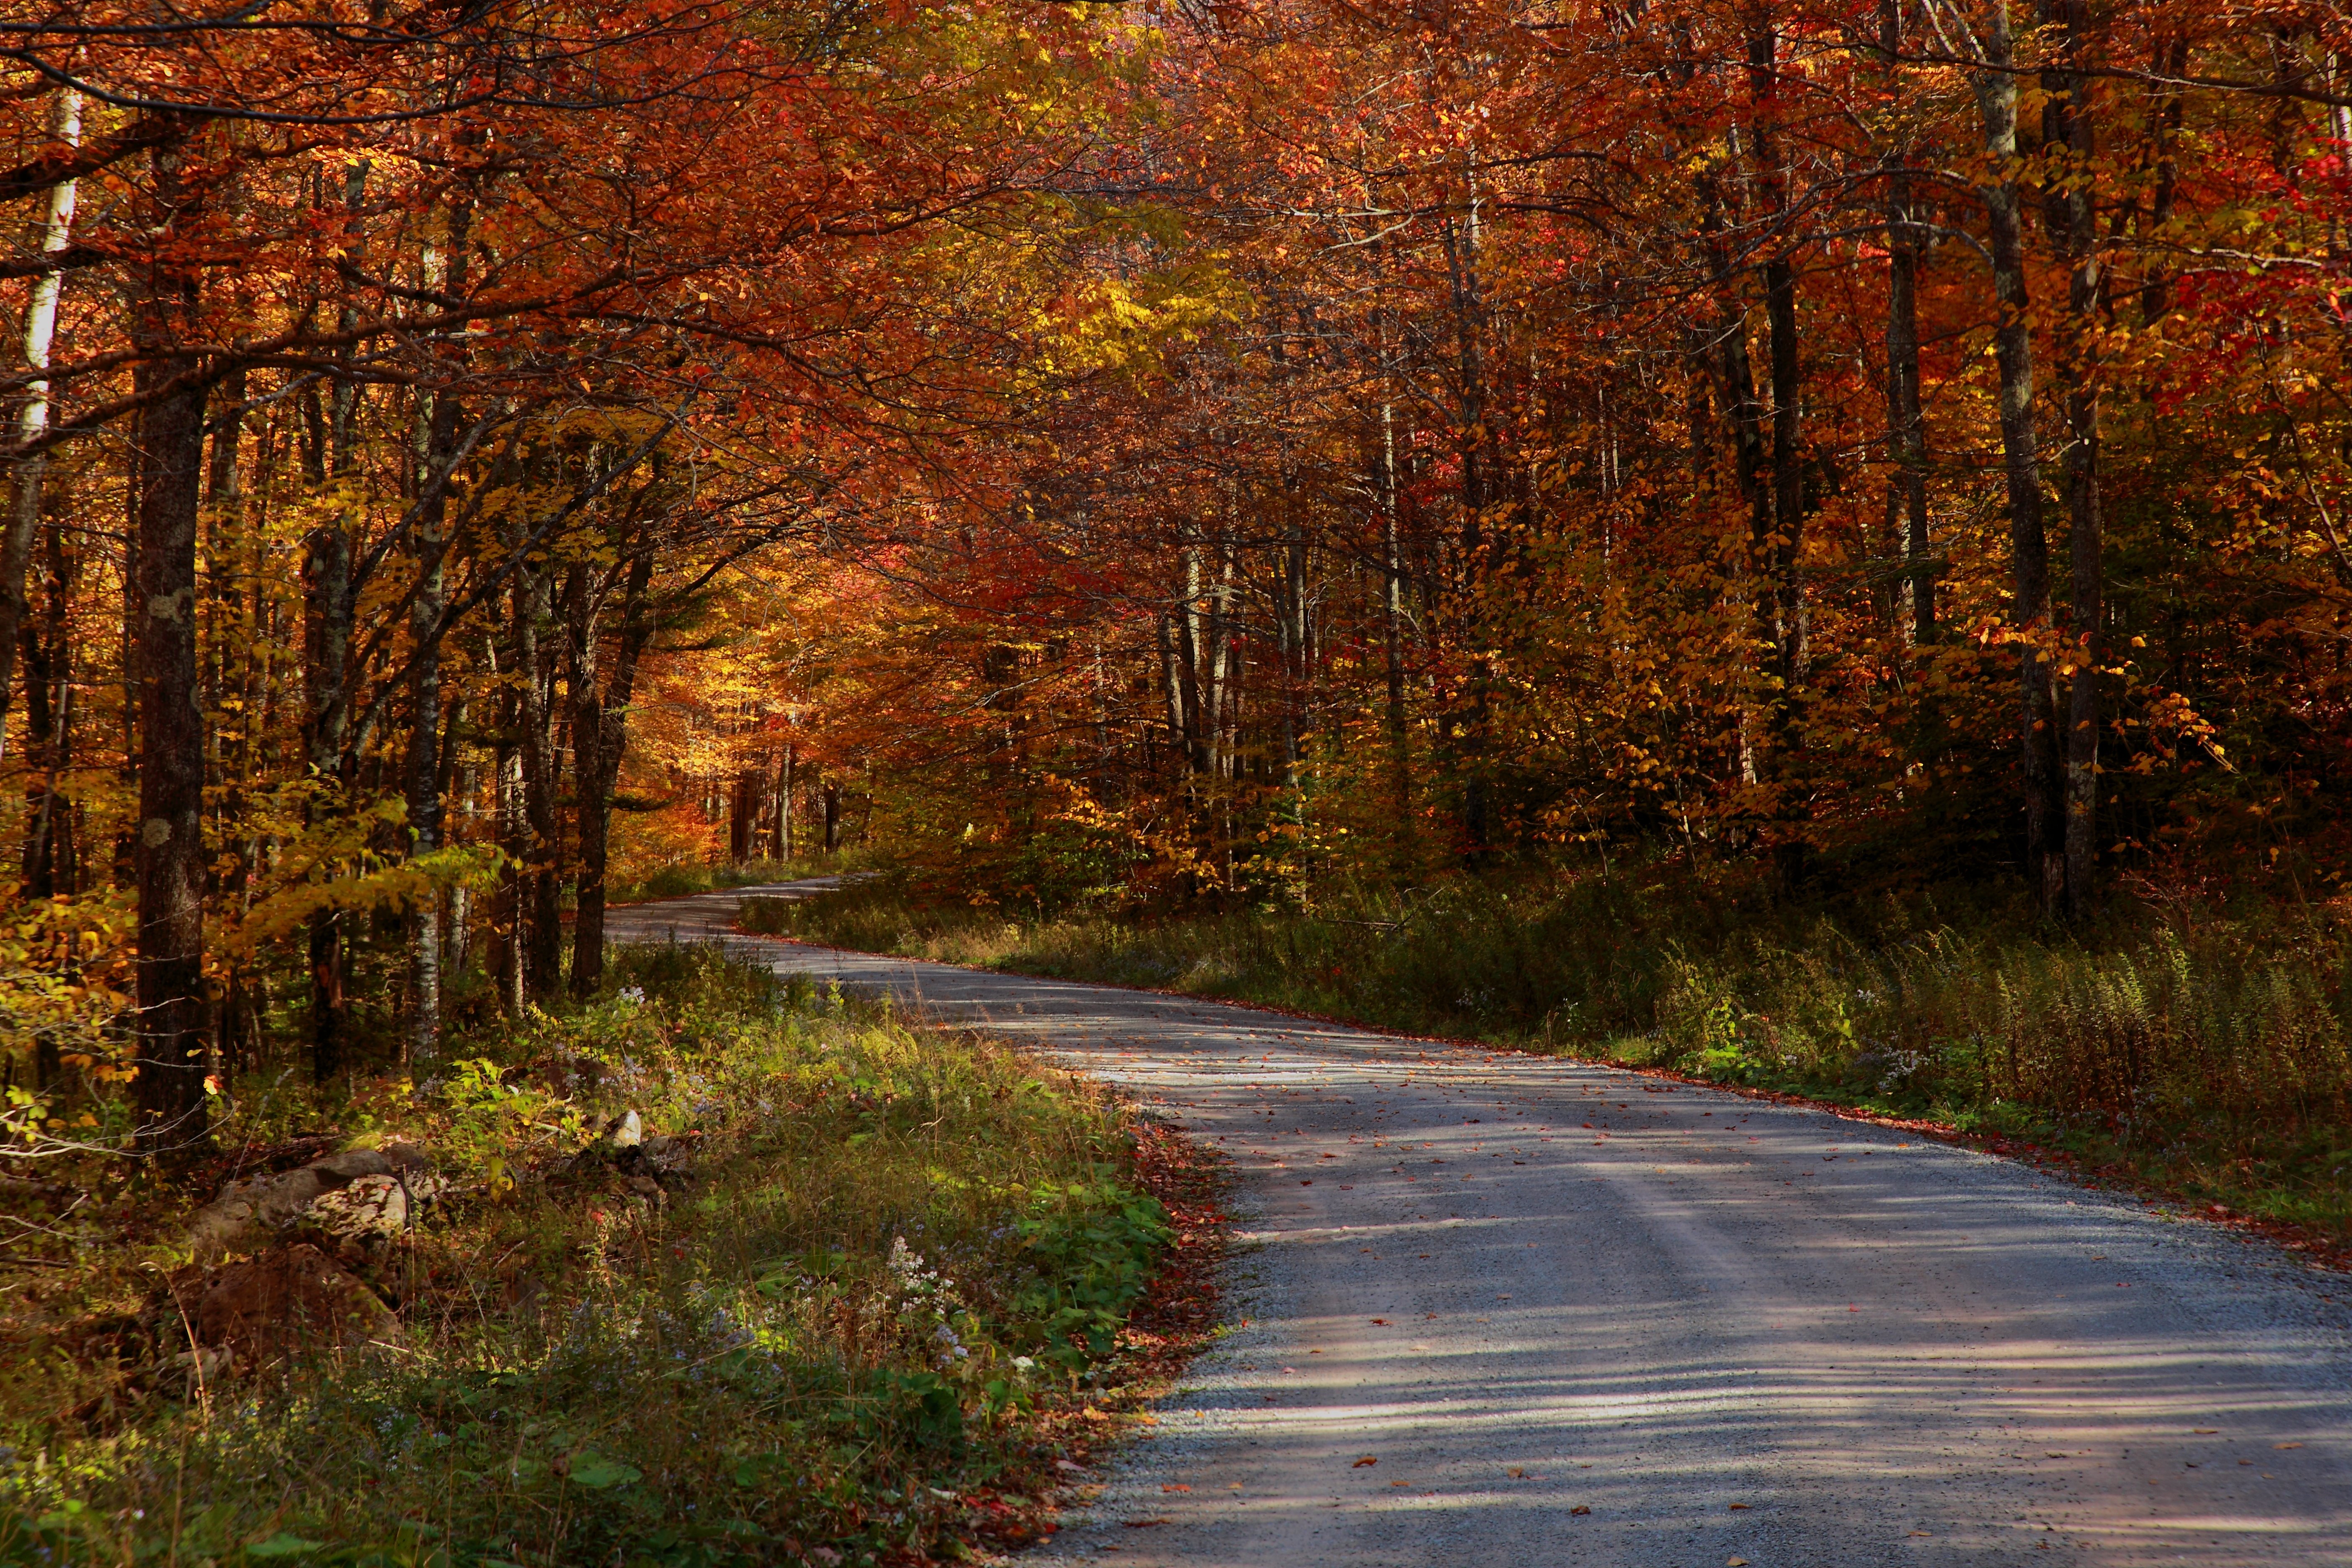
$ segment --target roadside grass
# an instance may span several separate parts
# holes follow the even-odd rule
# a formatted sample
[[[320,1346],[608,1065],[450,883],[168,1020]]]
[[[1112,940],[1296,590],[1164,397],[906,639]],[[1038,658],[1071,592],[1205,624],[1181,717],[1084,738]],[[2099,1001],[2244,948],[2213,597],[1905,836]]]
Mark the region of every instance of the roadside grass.
[[[1454,882],[1406,895],[1344,890],[1309,910],[1271,908],[1161,917],[1078,910],[1039,921],[916,898],[904,881],[881,879],[798,904],[748,900],[746,927],[841,945],[1026,973],[1220,996],[1418,1033],[1463,1037],[1675,1072],[2055,1147],[2089,1170],[2344,1242],[2352,1237],[2352,1024],[2346,995],[2352,932],[2336,908],[2119,914],[2080,937],[2053,930],[2018,907],[1916,897],[1805,908],[1663,879],[1647,883],[1619,877]]]
[[[1120,1340],[1174,1237],[1140,1164],[1167,1165],[1165,1143],[1098,1089],[972,1036],[916,1034],[892,1015],[690,948],[620,950],[610,998],[465,1041],[414,1091],[389,1085],[335,1108],[285,1103],[237,1129],[273,1137],[332,1113],[343,1133],[425,1144],[457,1184],[387,1260],[376,1282],[400,1310],[386,1342],[348,1350],[298,1346],[276,1365],[211,1382],[171,1371],[174,1323],[156,1308],[158,1271],[178,1262],[169,1230],[197,1197],[84,1172],[90,1197],[54,1222],[42,1246],[69,1270],[0,1262],[11,1291],[0,1363],[0,1563],[677,1564],[921,1562],[962,1555],[972,1538],[1015,1543],[1048,1529],[1055,1455],[1096,1432],[1126,1373]],[[692,1181],[658,1203],[565,1177],[568,1156],[624,1108],[656,1131],[696,1136]]]

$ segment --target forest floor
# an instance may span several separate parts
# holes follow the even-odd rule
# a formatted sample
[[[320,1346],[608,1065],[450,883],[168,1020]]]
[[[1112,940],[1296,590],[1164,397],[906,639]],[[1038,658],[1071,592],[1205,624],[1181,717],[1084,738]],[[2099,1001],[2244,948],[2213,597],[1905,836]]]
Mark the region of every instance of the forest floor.
[[[2014,1161],[1809,1107],[1578,1061],[1370,1032],[1192,998],[1020,976],[725,934],[737,897],[710,895],[626,912],[632,940],[721,938],[780,971],[893,997],[907,1016],[982,1029],[1113,1083],[1231,1162],[1245,1246],[1234,1270],[1238,1332],[1205,1357],[1112,1476],[1097,1507],[1055,1538],[1056,1556],[1125,1563],[1558,1561],[1601,1563],[2336,1563],[2352,1546],[2352,1285],[2259,1237]]]
[[[696,1568],[787,1561],[827,1564],[964,1560],[1050,1535],[1056,1504],[1086,1485],[1077,1468],[1216,1327],[1217,1172],[1206,1155],[1105,1090],[986,1039],[917,1035],[884,1007],[698,949],[620,949],[607,996],[458,1039],[422,1083],[366,1079],[347,1098],[286,1092],[224,1104],[216,1156],[177,1173],[58,1158],[7,1187],[10,1249],[0,1255],[0,1563],[437,1564],[621,1563]],[[266,1184],[387,1150],[404,1161],[383,1229],[348,1233],[326,1199],[192,1263],[191,1213],[236,1178]]]

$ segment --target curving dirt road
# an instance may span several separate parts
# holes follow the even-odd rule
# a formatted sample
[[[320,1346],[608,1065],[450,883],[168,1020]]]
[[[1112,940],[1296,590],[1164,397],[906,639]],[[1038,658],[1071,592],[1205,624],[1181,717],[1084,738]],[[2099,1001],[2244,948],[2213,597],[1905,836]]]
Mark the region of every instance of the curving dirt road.
[[[944,1020],[975,1024],[1116,1082],[1232,1158],[1249,1239],[1237,1300],[1249,1322],[1220,1345],[1045,1555],[1121,1565],[1641,1564],[1644,1568],[1965,1563],[2352,1564],[2352,1283],[2268,1246],[1990,1157],[1864,1124],[1571,1062],[1442,1046],[1150,993],[1028,979],[732,936],[773,966],[889,992]],[[814,884],[787,884],[614,910],[616,940],[723,939],[743,892],[793,894]]]

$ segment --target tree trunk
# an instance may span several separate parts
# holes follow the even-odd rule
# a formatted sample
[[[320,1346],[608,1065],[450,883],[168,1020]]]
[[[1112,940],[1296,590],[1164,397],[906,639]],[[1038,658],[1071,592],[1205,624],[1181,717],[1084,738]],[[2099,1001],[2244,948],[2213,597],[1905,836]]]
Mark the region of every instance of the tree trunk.
[[[1382,530],[1382,588],[1385,724],[1393,802],[1398,822],[1397,868],[1402,875],[1414,860],[1412,799],[1408,720],[1405,693],[1403,574],[1400,522],[1400,489],[1393,404],[1384,399],[1381,406],[1382,445],[1380,487]]]
[[[310,820],[338,811],[352,780],[350,663],[357,587],[353,578],[352,540],[357,515],[356,416],[359,389],[347,374],[333,377],[331,412],[321,409],[315,384],[304,392],[306,476],[316,489],[337,484],[322,521],[306,542],[304,577],[306,614],[306,745],[313,791]],[[308,935],[314,1082],[323,1085],[343,1068],[348,1028],[343,912],[330,906],[310,917]],[[355,165],[347,178],[346,206],[356,206],[362,193],[364,172]],[[340,314],[346,329],[356,320],[348,305]]]
[[[1463,576],[1463,637],[1471,653],[1467,673],[1466,710],[1454,761],[1461,774],[1465,865],[1475,868],[1487,860],[1493,835],[1486,769],[1491,740],[1493,668],[1486,651],[1484,590],[1490,568],[1486,510],[1492,500],[1488,458],[1495,434],[1487,428],[1483,343],[1484,320],[1480,216],[1475,188],[1466,222],[1459,230],[1449,222],[1444,232],[1455,331],[1459,377],[1461,548]]]
[[[789,741],[783,745],[777,783],[777,809],[776,845],[777,858],[780,862],[789,863],[793,855],[793,782],[794,745]]]
[[[1782,880],[1792,886],[1804,879],[1810,842],[1793,825],[1808,816],[1800,780],[1790,777],[1803,753],[1802,707],[1810,669],[1809,604],[1801,562],[1808,512],[1801,441],[1802,400],[1795,268],[1785,249],[1764,264],[1771,408],[1769,531],[1765,557],[1769,574],[1770,634],[1774,665],[1773,732],[1780,793],[1776,810],[1786,833],[1775,848]],[[1769,26],[1751,34],[1748,46],[1748,70],[1755,111],[1752,135],[1760,184],[1774,215],[1789,211],[1788,170],[1781,164],[1770,117],[1778,110],[1777,35]]]
[[[439,747],[441,686],[438,638],[434,636],[445,606],[440,506],[436,502],[416,526],[419,586],[410,604],[411,637],[417,648],[410,676],[411,722],[406,763],[405,795],[413,859],[425,859],[442,847],[443,814]],[[403,1037],[402,1065],[426,1058],[438,1046],[441,1024],[441,959],[442,928],[439,888],[429,883],[420,890],[409,921],[409,1026]],[[454,418],[436,407],[432,424],[436,446],[445,422],[454,427]],[[436,404],[451,402],[444,394]]]
[[[26,718],[27,763],[39,776],[28,788],[23,866],[26,896],[38,900],[78,891],[73,865],[73,809],[59,787],[71,761],[77,685],[69,612],[73,598],[76,556],[67,547],[63,520],[53,518],[46,531],[43,624],[26,623],[22,638],[26,668],[27,710]]]
[[[1895,169],[1886,187],[1885,219],[1888,256],[1888,311],[1885,330],[1889,455],[1896,470],[1890,486],[1890,511],[1901,520],[1895,542],[1908,569],[1897,581],[1894,620],[1906,645],[1932,645],[1936,637],[1936,574],[1929,562],[1931,543],[1927,500],[1927,458],[1916,290],[1923,242],[1913,218],[1914,195],[1907,148],[1894,153]],[[1903,46],[1903,9],[1898,0],[1881,0],[1882,43],[1891,80]]]
[[[502,696],[494,756],[493,807],[497,839],[501,851],[498,900],[491,925],[490,970],[500,1009],[510,1017],[520,1016],[524,1005],[525,882],[523,868],[528,852],[529,832],[524,808],[521,754],[515,737],[521,721],[522,706],[519,693],[509,684]],[[494,637],[488,645],[492,676],[499,673],[498,644]]]
[[[444,612],[447,502],[459,447],[460,405],[453,389],[430,391],[416,478],[420,501],[413,536],[420,585],[410,605],[414,666],[410,677],[411,724],[405,793],[414,858],[427,858],[442,847],[444,834],[443,761],[438,743],[441,722],[440,622]],[[443,941],[442,894],[438,885],[427,884],[412,913],[409,961],[411,1012],[403,1060],[423,1058],[437,1048],[441,1033]],[[446,247],[439,252],[438,268],[427,258],[427,274],[436,271],[443,294],[456,298],[467,290],[471,206],[461,200],[450,207]]]
[[[14,661],[25,625],[28,602],[26,581],[34,542],[39,529],[47,453],[27,453],[15,464],[8,516],[0,526],[0,743],[5,743],[5,720],[11,701]],[[26,309],[21,352],[26,371],[38,373],[48,369],[62,283],[62,273],[53,269],[37,275]],[[68,179],[50,188],[39,226],[38,247],[45,258],[67,249],[76,204],[77,182]],[[17,440],[28,444],[47,433],[50,385],[45,377],[27,381],[16,421]],[[80,142],[81,100],[78,90],[58,90],[52,103],[50,133],[70,147]]]
[[[840,847],[841,787],[837,782],[828,780],[823,784],[822,798],[824,847],[827,855],[836,854]]]
[[[590,998],[601,984],[604,960],[605,889],[613,795],[625,751],[635,675],[652,630],[646,602],[652,567],[652,548],[641,548],[626,568],[619,637],[608,685],[600,693],[596,678],[596,618],[592,606],[581,605],[572,616],[572,641],[576,660],[571,678],[580,862],[572,984],[574,996]]]
[[[522,930],[524,986],[530,995],[547,998],[556,994],[561,977],[560,884],[556,864],[560,827],[557,816],[558,763],[553,734],[553,674],[542,629],[551,619],[551,599],[547,570],[527,565],[517,574],[515,595],[516,648],[515,664],[520,737],[520,766],[525,826]]]
[[[2013,577],[2012,621],[2019,640],[2026,869],[2046,908],[2057,908],[2064,890],[2051,666],[2042,647],[2051,626],[2049,563],[2041,489],[2021,196],[2016,179],[2018,88],[2005,0],[1990,7],[1990,23],[1979,46],[1985,68],[1973,73],[1990,174],[1979,193],[1985,202],[1998,315],[1994,343],[2000,386],[1999,409],[2010,510]]]
[[[147,409],[141,427],[145,459],[135,544],[140,681],[140,802],[138,839],[138,1067],[135,1083],[139,1145],[150,1156],[187,1150],[205,1136],[206,1002],[203,962],[205,718],[198,706],[196,550],[203,477],[205,392],[195,356],[163,352],[153,362],[149,374],[171,389]],[[159,262],[142,302],[143,346],[156,352],[193,335],[194,285]],[[154,159],[156,202],[169,218],[178,198],[175,156],[166,152]]]
[[[2099,395],[2095,361],[2103,279],[2092,191],[2096,132],[2086,102],[2087,79],[2071,68],[2044,73],[2051,97],[2045,113],[2047,156],[2063,159],[2063,178],[2048,181],[2050,226],[2070,265],[2068,342],[2060,363],[2069,437],[2063,462],[2069,515],[2070,589],[2068,703],[2063,749],[2063,844],[2065,908],[2078,921],[2093,912],[2096,898],[2098,762],[2101,723],[2098,667],[2105,653],[2098,643],[2103,597],[2103,526],[2099,461]],[[2069,68],[2080,65],[2086,17],[2083,0],[2055,0],[2051,17],[2063,27],[2063,58]]]

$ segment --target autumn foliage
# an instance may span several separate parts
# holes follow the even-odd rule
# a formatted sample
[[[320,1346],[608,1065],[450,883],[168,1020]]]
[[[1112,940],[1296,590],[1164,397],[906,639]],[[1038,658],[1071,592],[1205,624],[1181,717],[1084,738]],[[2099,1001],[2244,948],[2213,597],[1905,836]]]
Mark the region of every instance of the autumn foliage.
[[[751,7],[514,5],[267,9],[191,25],[135,5],[73,4],[0,29],[12,488],[0,577],[6,791],[19,868],[0,990],[31,1081],[131,1080],[151,1148],[201,1137],[207,1084],[296,1054],[319,1079],[430,1055],[453,1022],[600,984],[605,889],[682,863],[764,860],[866,838],[981,900],[1303,899],[1333,877],[1409,881],[1513,859],[1669,856],[1805,887],[1853,874],[2009,879],[2059,918],[2090,919],[2120,879],[2176,889],[2263,868],[2308,897],[2340,879],[2352,417],[2344,402],[2352,38],[2339,12],[2295,3],[1496,4]]]

